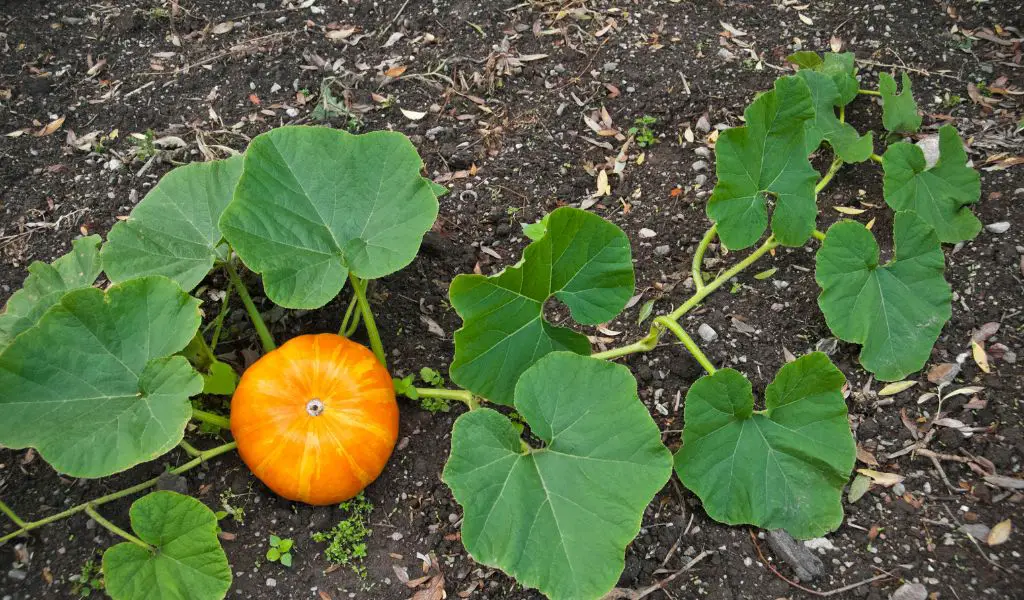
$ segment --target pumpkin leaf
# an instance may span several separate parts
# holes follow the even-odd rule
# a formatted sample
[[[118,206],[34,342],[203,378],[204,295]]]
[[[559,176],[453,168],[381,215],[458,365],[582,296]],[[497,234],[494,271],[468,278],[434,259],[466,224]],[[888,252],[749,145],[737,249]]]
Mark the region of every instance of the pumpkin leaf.
[[[839,121],[836,115],[836,107],[842,105],[840,94],[832,78],[825,74],[810,70],[800,70],[799,75],[807,84],[811,92],[815,113],[814,118],[806,121],[806,153],[810,154],[816,150],[823,140],[828,142],[837,156],[847,163],[863,162],[869,158],[873,151],[873,135],[870,131],[862,137],[850,124]]]
[[[180,442],[193,409],[187,399],[202,390],[202,379],[183,356],[169,356],[185,347],[200,325],[199,301],[187,295],[175,283],[160,275],[115,284],[105,292],[91,287],[69,292],[41,317],[36,325],[20,334],[0,355],[0,444],[13,448],[34,447],[59,472],[77,477],[103,477],[162,455]]]
[[[766,529],[784,529],[796,538],[815,538],[839,527],[843,516],[841,493],[855,463],[855,445],[847,419],[847,408],[840,391],[846,379],[825,354],[816,351],[783,366],[765,392],[765,411],[754,411],[751,383],[741,373],[725,368],[696,381],[687,394],[684,411],[683,446],[675,457],[675,468],[684,484],[701,498],[705,509],[713,519],[729,524],[749,524]]]
[[[72,241],[72,250],[49,264],[37,260],[28,267],[29,274],[25,281],[22,289],[15,292],[8,301],[5,309],[0,315],[0,351],[19,334],[34,325],[47,310],[59,301],[67,291],[92,286],[101,271],[99,255],[100,236],[92,235]]]
[[[114,283],[149,275],[163,275],[175,281],[186,291],[192,290],[205,278],[218,258],[224,258],[225,251],[217,221],[230,201],[242,171],[243,159],[241,155],[223,160],[189,164],[174,169],[164,176],[132,211],[128,219],[114,224],[101,253],[104,270]]]
[[[750,246],[762,236],[768,225],[768,199],[773,198],[774,206],[771,222],[772,231],[779,243],[790,246],[799,246],[806,242],[814,229],[817,210],[814,190],[818,175],[806,157],[805,124],[815,116],[814,103],[809,88],[802,78],[793,76],[777,78],[773,90],[760,95],[745,111],[746,125],[723,131],[716,144],[716,169],[718,180],[706,209],[709,217],[717,223],[720,240],[730,249],[741,249]]]
[[[208,373],[201,373],[204,383],[202,393],[210,395],[217,395],[230,396],[234,392],[239,380],[239,376],[231,365],[218,360],[215,360],[209,367]]]
[[[918,131],[922,122],[922,118],[918,112],[917,106],[913,96],[910,77],[904,72],[901,77],[902,92],[897,93],[897,85],[895,80],[889,73],[881,72],[879,76],[879,90],[882,98],[883,108],[883,125],[887,131],[902,133],[910,133]]]
[[[448,188],[429,179],[424,178],[433,194],[434,194],[435,198],[440,198],[448,194],[450,191]]]
[[[117,544],[104,552],[102,564],[107,594],[115,600],[219,600],[225,597],[232,581],[231,569],[217,536],[217,518],[211,510],[194,498],[169,491],[156,491],[133,502],[129,512],[132,528],[138,538],[154,547],[152,551],[130,542]]]
[[[495,276],[459,275],[451,282],[450,293],[452,305],[465,322],[455,333],[455,357],[450,369],[451,379],[460,386],[497,403],[511,405],[516,382],[522,373],[544,355],[557,350],[567,350],[580,354],[590,354],[590,344],[586,336],[568,329],[555,326],[544,319],[544,303],[553,297],[564,303],[577,323],[595,325],[611,320],[623,309],[633,293],[634,279],[629,240],[617,226],[587,211],[563,206],[548,215],[544,234],[526,248],[520,263]]]
[[[934,229],[942,242],[951,243],[973,239],[981,230],[982,224],[969,208],[979,200],[981,194],[979,173],[967,165],[967,156],[961,140],[954,127],[947,125],[939,129],[939,159],[932,168],[927,168],[923,151],[917,145],[903,142],[890,145],[883,156],[882,164],[884,171],[883,186],[885,201],[894,211],[913,211]]]
[[[439,205],[430,182],[419,175],[423,163],[410,141],[401,133],[381,131],[356,136],[340,130],[315,127],[282,127],[257,136],[246,150],[244,168],[233,199],[219,220],[222,233],[249,268],[262,274],[267,297],[285,308],[311,309],[323,306],[340,292],[350,271],[363,279],[381,278],[408,265],[416,255],[423,236],[435,220]]]
[[[850,52],[840,53],[825,53],[823,57],[812,51],[800,51],[787,56],[787,61],[797,65],[803,70],[810,70],[824,75],[830,78],[836,87],[838,94],[838,106],[845,106],[851,102],[857,97],[859,84],[855,76],[856,71],[855,58],[854,54]]]
[[[881,381],[898,381],[923,367],[942,328],[951,315],[951,288],[944,278],[944,258],[936,232],[913,212],[900,212],[895,215],[893,235],[895,249],[893,261],[880,264],[879,249],[873,235],[861,224],[851,221],[841,221],[830,228],[816,258],[816,279],[822,290],[818,303],[833,334],[843,340],[862,344],[860,363]]]
[[[491,409],[472,410],[459,417],[452,432],[452,451],[442,477],[464,509],[462,541],[475,561],[505,570],[525,587],[533,587],[555,600],[601,597],[613,587],[624,567],[624,549],[639,531],[644,509],[671,474],[671,455],[661,442],[658,428],[638,398],[635,380],[626,367],[564,351],[548,354],[523,373],[515,389],[515,408],[545,445],[530,449],[508,417]]]

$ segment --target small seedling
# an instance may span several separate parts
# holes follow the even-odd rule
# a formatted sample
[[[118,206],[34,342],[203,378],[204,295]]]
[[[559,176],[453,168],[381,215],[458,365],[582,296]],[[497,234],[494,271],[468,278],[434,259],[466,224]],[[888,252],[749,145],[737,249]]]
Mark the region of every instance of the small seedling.
[[[652,146],[658,142],[657,138],[650,127],[657,123],[657,118],[648,115],[644,115],[635,119],[634,126],[629,128],[627,133],[633,137],[639,147],[647,147]]]
[[[361,494],[340,504],[339,509],[347,516],[328,531],[316,532],[311,536],[314,541],[329,544],[324,551],[325,558],[331,563],[351,568],[361,578],[366,578],[366,569],[361,560],[366,557],[366,538],[373,532],[368,526],[368,518],[374,506]]]
[[[266,556],[267,560],[271,562],[277,562],[286,567],[292,567],[292,557],[291,550],[293,546],[293,539],[284,539],[272,534],[269,537],[269,543],[270,547],[267,551]]]
[[[244,507],[231,505],[231,501],[238,496],[229,490],[224,490],[219,497],[222,508],[222,510],[215,512],[218,522],[226,518],[230,518],[236,523],[240,525],[244,524],[245,516],[245,511]]]
[[[77,579],[72,586],[72,593],[84,598],[88,597],[94,592],[101,593],[104,589],[104,584],[100,564],[96,562],[93,558],[89,558],[83,565]]]
[[[130,142],[135,148],[135,157],[144,163],[157,154],[157,150],[155,144],[155,134],[151,128],[144,133],[132,133],[128,138]]]

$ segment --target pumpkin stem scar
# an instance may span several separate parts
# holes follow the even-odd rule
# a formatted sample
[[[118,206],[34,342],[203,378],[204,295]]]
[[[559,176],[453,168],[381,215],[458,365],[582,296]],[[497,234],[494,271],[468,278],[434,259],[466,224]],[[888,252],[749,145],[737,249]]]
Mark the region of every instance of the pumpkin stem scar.
[[[306,406],[306,410],[309,415],[315,417],[320,415],[324,412],[325,408],[323,401],[318,398],[312,398],[307,402]]]

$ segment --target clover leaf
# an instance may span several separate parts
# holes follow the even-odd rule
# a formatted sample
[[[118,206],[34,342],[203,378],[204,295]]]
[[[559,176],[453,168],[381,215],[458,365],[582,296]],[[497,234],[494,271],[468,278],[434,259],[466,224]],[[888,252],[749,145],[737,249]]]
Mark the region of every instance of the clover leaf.
[[[72,250],[49,264],[37,260],[28,267],[29,274],[24,283],[23,288],[15,292],[8,301],[5,309],[0,315],[0,351],[13,340],[15,336],[29,328],[68,291],[91,286],[101,272],[99,253],[100,236],[92,235],[72,241]]]
[[[805,129],[807,121],[814,118],[815,111],[810,89],[801,77],[792,76],[777,79],[773,90],[760,95],[745,111],[746,125],[730,129],[722,133],[716,145],[716,169],[718,180],[706,209],[709,217],[716,222],[721,240],[729,249],[740,249],[750,246],[762,236],[768,224],[768,201],[770,197],[775,201],[771,224],[776,240],[786,246],[801,246],[814,230],[817,211],[815,189],[818,174],[807,159]]]
[[[799,75],[807,84],[811,92],[815,113],[814,118],[806,121],[806,152],[810,154],[816,150],[823,140],[827,141],[839,158],[848,163],[862,162],[868,159],[873,151],[873,134],[869,132],[862,136],[849,124],[839,120],[836,115],[836,107],[841,105],[840,94],[833,80],[827,75],[811,70],[800,70]]]
[[[246,152],[244,168],[233,199],[220,218],[220,229],[244,263],[253,270],[262,274],[266,294],[272,301],[286,308],[318,309],[339,294],[350,271],[363,279],[383,278],[409,264],[416,255],[423,236],[435,220],[439,208],[432,183],[420,176],[422,162],[410,140],[400,133],[383,131],[354,135],[338,130],[315,127],[282,127],[255,137]]]
[[[156,491],[133,502],[129,512],[132,528],[139,539],[154,548],[148,549],[131,542],[117,544],[104,552],[102,563],[107,593],[115,600],[219,600],[225,597],[232,580],[231,569],[217,536],[217,518],[211,510],[194,498],[169,491]]]
[[[243,157],[236,156],[228,159],[202,163],[194,163],[176,168],[165,175],[132,211],[128,219],[114,224],[102,251],[103,267],[113,283],[149,275],[163,275],[175,281],[187,292],[195,288],[209,273],[216,259],[225,257],[218,221],[224,209],[230,201],[242,171]]]
[[[981,193],[979,173],[967,165],[967,156],[961,140],[954,127],[947,125],[939,129],[939,159],[933,167],[927,169],[924,153],[917,145],[903,142],[890,145],[882,158],[884,172],[883,189],[886,202],[895,211],[913,211],[936,230],[940,241],[950,243],[972,239],[980,232],[982,224],[970,209],[970,205],[978,201]]]
[[[855,463],[855,446],[847,419],[847,409],[841,393],[845,378],[823,353],[815,352],[782,367],[765,392],[765,411],[754,411],[751,383],[740,372],[725,368],[696,381],[687,393],[684,411],[683,446],[675,457],[675,468],[685,486],[700,497],[709,517],[728,524],[749,524],[766,529],[784,529],[796,538],[814,538],[837,528],[842,520],[841,492]]]
[[[538,449],[525,444],[514,424],[504,415],[491,409],[472,410],[459,417],[452,432],[452,452],[442,476],[465,511],[461,534],[466,548],[475,561],[502,569],[526,587],[533,587],[555,600],[603,597],[615,584],[624,566],[624,549],[639,531],[645,507],[671,475],[672,458],[661,442],[658,428],[637,395],[636,381],[625,366],[567,352],[553,352],[524,372],[515,389],[515,407],[544,445]]]
[[[544,303],[553,297],[564,303],[577,323],[591,325],[603,323],[615,317],[624,307],[633,293],[634,279],[629,240],[618,227],[596,215],[577,209],[563,206],[546,216],[543,233],[524,250],[522,262],[494,276],[458,275],[449,287],[452,305],[465,322],[455,334],[455,357],[450,369],[451,379],[460,386],[497,403],[512,405],[514,387],[521,374],[544,355],[557,350],[567,350],[581,354],[590,354],[590,344],[585,335],[549,323],[544,317]]]
[[[944,258],[939,240],[934,230],[913,212],[899,212],[895,216],[893,229],[894,259],[881,265],[878,246],[871,232],[862,225],[852,221],[841,221],[830,228],[816,258],[815,277],[822,291],[817,300],[830,329],[838,338],[863,345],[860,356],[860,363],[882,381],[897,381],[924,366],[944,324],[951,317],[951,288],[944,278]]]
[[[187,295],[173,282],[161,275],[126,281],[103,291],[91,287],[68,292],[30,328],[17,337],[0,355],[0,444],[13,448],[33,447],[59,472],[77,477],[103,477],[158,457],[179,443],[193,410],[187,398],[201,392],[204,381],[183,356],[170,356],[185,347],[200,325],[199,301]]]
[[[897,94],[897,85],[895,79],[887,73],[883,72],[879,74],[879,90],[881,94],[883,105],[883,125],[885,129],[892,132],[909,133],[918,131],[922,122],[922,118],[918,113],[917,106],[913,96],[910,77],[905,73],[901,74],[902,92]]]

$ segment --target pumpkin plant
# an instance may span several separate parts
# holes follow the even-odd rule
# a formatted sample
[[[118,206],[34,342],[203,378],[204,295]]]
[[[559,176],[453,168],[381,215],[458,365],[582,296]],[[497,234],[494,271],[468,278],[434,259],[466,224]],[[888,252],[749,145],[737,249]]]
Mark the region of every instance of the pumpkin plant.
[[[712,223],[692,256],[692,295],[654,321],[641,340],[595,353],[580,328],[613,321],[633,297],[635,278],[629,238],[614,224],[583,209],[561,207],[523,230],[531,240],[519,262],[494,275],[460,274],[450,284],[450,302],[462,319],[449,376],[460,388],[414,387],[411,378],[392,380],[367,295],[368,283],[409,265],[436,216],[442,188],[421,176],[421,159],[405,136],[387,131],[354,136],[322,128],[282,127],[255,138],[242,156],[174,169],[106,237],[86,236],[52,264],[36,263],[0,318],[0,444],[35,448],[58,472],[86,478],[110,475],[180,447],[193,458],[170,471],[178,474],[237,447],[248,467],[276,493],[293,500],[324,505],[353,497],[381,473],[396,441],[398,413],[394,395],[464,402],[468,409],[455,422],[443,478],[463,508],[462,540],[470,555],[555,599],[599,599],[615,585],[623,568],[625,548],[639,532],[645,508],[674,471],[718,522],[785,529],[799,539],[823,535],[842,523],[841,492],[853,467],[855,450],[843,397],[844,377],[824,353],[811,353],[781,367],[758,405],[751,382],[737,369],[717,369],[686,331],[685,315],[776,248],[818,244],[815,273],[822,313],[835,337],[861,345],[860,364],[882,381],[898,380],[922,367],[952,309],[941,244],[971,240],[980,230],[969,206],[980,197],[979,181],[952,126],[940,129],[939,161],[929,165],[919,146],[898,140],[921,127],[909,79],[881,75],[878,92],[861,88],[852,54],[800,52],[789,58],[799,69],[752,100],[742,126],[723,131],[715,145],[717,183],[705,208]],[[17,528],[0,542],[83,511],[126,542],[108,550],[102,563],[113,598],[171,597],[221,599],[231,583],[212,512],[196,500],[166,492],[150,493],[131,506],[132,534],[105,519],[96,509],[112,500],[149,489],[155,479],[31,522],[0,503]],[[639,396],[635,378],[617,359],[658,348],[667,333],[675,337],[707,372],[686,392],[682,445],[673,458]],[[885,201],[893,210],[893,256],[885,262],[871,225],[844,219],[824,232],[817,230],[817,196],[847,163],[881,163]],[[228,299],[203,331],[199,300],[189,293],[215,270],[224,273],[248,313],[265,353],[241,377],[216,354]],[[318,309],[351,288],[339,334],[303,335],[278,348],[245,283],[243,266],[260,276],[266,298],[285,308]],[[846,108],[860,95],[880,96],[885,136],[859,133],[845,121]],[[235,440],[200,452],[182,439],[189,420],[232,432]],[[732,266],[706,274],[704,256],[716,238],[731,251],[757,246]],[[233,394],[230,418],[200,408],[204,397]],[[571,326],[556,325],[545,317],[545,304],[564,303]],[[821,175],[809,159],[827,147],[835,158]],[[157,596],[148,596],[132,573],[152,574]],[[348,339],[362,325],[373,352]],[[879,156],[877,141],[894,141]],[[102,272],[111,285],[93,287]]]

